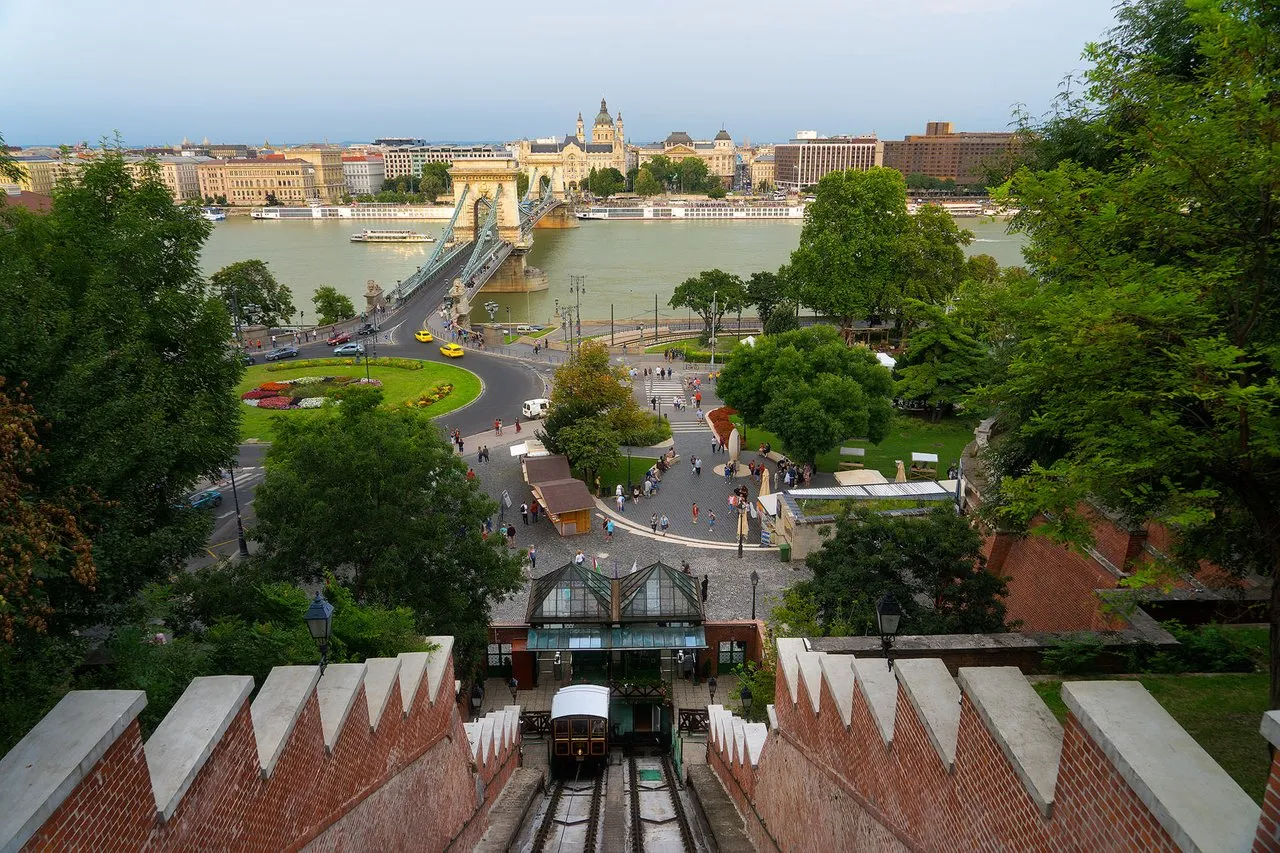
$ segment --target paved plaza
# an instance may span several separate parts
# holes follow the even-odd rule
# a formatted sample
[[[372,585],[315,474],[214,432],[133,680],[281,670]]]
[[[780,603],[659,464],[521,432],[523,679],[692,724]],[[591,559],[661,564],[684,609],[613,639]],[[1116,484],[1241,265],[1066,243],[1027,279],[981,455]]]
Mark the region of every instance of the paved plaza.
[[[746,483],[753,499],[759,490],[746,471],[746,462],[755,457],[754,450],[742,453],[740,474],[730,482],[722,476],[725,454],[712,454],[712,429],[698,420],[684,381],[699,378],[704,414],[721,404],[706,372],[685,371],[683,363],[666,364],[659,355],[624,364],[641,372],[632,387],[638,403],[649,410],[651,397],[662,392],[662,413],[672,424],[674,446],[680,462],[663,476],[658,494],[628,502],[620,514],[612,502],[615,484],[601,484],[611,497],[597,501],[592,532],[570,537],[559,536],[543,514],[536,524],[523,524],[518,508],[533,499],[522,478],[518,459],[510,454],[511,445],[534,437],[541,423],[528,422],[517,435],[512,425],[505,425],[501,437],[492,430],[464,438],[465,457],[485,491],[497,500],[506,489],[513,505],[494,520],[495,531],[501,519],[516,524],[515,548],[536,547],[536,566],[525,566],[529,576],[539,576],[572,560],[579,548],[605,575],[621,575],[659,560],[676,567],[686,560],[696,576],[708,575],[707,620],[749,619],[752,608],[751,571],[759,573],[755,615],[768,619],[773,601],[785,587],[810,575],[802,562],[781,563],[777,548],[760,548],[759,520],[750,521],[742,559],[737,556],[736,513],[727,502],[733,488]],[[529,582],[523,588],[494,607],[491,619],[496,624],[524,622]],[[650,518],[654,514],[668,516],[671,525],[666,537],[650,531]],[[670,366],[676,371],[671,381],[642,376],[645,369]],[[602,526],[605,517],[616,520],[613,541],[607,541]],[[703,458],[702,475],[695,475],[688,461],[692,454]],[[633,456],[658,456],[662,450],[631,448]],[[491,459],[486,463],[477,462],[477,451],[487,444]],[[676,411],[671,402],[679,394],[687,405]],[[696,525],[691,512],[695,501],[700,509]],[[815,482],[823,484],[831,475],[819,475]],[[714,527],[709,524],[712,511],[718,516]],[[777,466],[768,464],[773,476]]]

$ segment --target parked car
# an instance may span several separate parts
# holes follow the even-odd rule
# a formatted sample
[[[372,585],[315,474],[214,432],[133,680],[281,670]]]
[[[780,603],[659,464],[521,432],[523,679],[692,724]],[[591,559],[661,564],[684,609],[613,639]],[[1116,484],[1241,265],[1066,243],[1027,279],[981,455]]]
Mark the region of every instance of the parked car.
[[[363,323],[357,331],[357,335],[363,336],[366,335],[373,334],[377,331],[374,325],[370,323]]]
[[[533,325],[521,324],[516,327],[516,332],[519,334],[523,334],[534,333],[542,331],[542,327]]]
[[[347,332],[337,332],[329,337],[326,342],[329,346],[335,346],[341,344],[347,343],[351,341],[351,335]]]
[[[415,334],[416,341],[429,343],[434,340],[432,333],[425,329],[420,329]]]
[[[447,357],[452,358],[461,358],[464,354],[464,349],[455,343],[448,343],[440,348],[440,352]]]
[[[241,360],[244,365],[251,365],[256,364],[256,358],[252,355],[246,353],[241,356]]]
[[[189,499],[189,503],[192,508],[199,509],[205,509],[220,506],[222,499],[222,495],[220,491],[216,489],[210,488],[193,495]]]
[[[522,408],[522,416],[528,419],[539,419],[545,417],[549,410],[550,404],[550,400],[545,398],[537,398],[524,401]]]
[[[274,349],[266,353],[264,357],[266,361],[273,361],[288,358],[297,357],[299,353],[297,347],[287,346]]]
[[[337,356],[346,355],[362,355],[365,351],[364,345],[360,343],[347,343],[334,348],[333,355]]]

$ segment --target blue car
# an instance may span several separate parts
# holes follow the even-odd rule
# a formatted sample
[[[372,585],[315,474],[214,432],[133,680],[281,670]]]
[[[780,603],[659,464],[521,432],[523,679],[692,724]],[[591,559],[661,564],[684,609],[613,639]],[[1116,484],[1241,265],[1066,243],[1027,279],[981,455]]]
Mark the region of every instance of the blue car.
[[[199,509],[206,509],[220,506],[222,499],[222,495],[219,490],[210,488],[193,495],[189,499],[189,503],[192,508]]]
[[[338,356],[362,355],[365,351],[364,345],[360,343],[348,343],[335,347],[332,352],[333,355]]]
[[[297,347],[287,346],[274,349],[266,353],[264,357],[266,361],[272,361],[286,358],[297,357],[299,353]]]

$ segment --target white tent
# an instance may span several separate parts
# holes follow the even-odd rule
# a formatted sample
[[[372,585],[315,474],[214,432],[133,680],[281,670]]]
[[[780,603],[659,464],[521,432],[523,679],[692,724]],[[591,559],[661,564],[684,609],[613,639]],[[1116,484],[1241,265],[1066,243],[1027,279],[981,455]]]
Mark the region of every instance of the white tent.
[[[891,370],[896,366],[896,359],[886,353],[878,352],[875,355],[880,364]]]

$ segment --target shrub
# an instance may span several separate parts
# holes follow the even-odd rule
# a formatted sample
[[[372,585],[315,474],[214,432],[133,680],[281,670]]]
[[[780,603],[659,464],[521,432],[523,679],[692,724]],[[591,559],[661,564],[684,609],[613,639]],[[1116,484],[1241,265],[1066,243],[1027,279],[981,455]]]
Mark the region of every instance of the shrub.
[[[1063,675],[1077,674],[1094,670],[1104,647],[1103,640],[1095,634],[1081,634],[1058,641],[1042,653],[1042,663],[1045,669],[1056,674]]]
[[[336,365],[354,366],[358,361],[350,358],[339,359],[333,358],[319,359],[288,360],[270,363],[265,369],[270,372],[287,371],[317,367],[328,367]],[[427,362],[405,358],[379,357],[359,360],[359,364],[367,363],[373,366],[396,368],[410,370],[422,370]]]
[[[1164,673],[1201,672],[1255,672],[1258,664],[1248,647],[1216,625],[1205,625],[1190,629],[1175,619],[1161,624],[1178,642],[1178,647],[1157,651],[1153,646],[1139,647],[1131,657],[1130,665],[1132,669]]]

